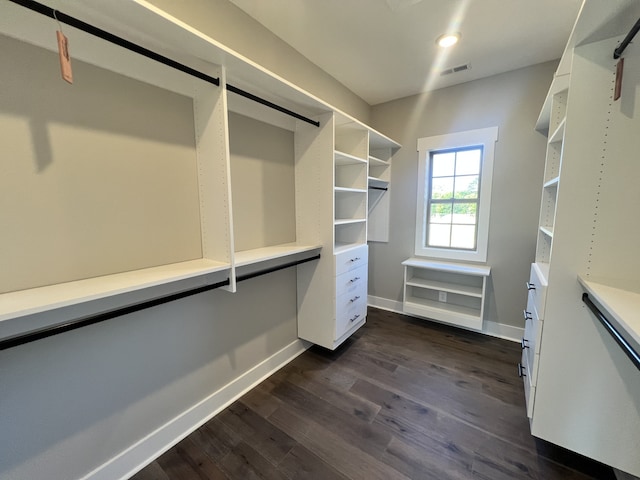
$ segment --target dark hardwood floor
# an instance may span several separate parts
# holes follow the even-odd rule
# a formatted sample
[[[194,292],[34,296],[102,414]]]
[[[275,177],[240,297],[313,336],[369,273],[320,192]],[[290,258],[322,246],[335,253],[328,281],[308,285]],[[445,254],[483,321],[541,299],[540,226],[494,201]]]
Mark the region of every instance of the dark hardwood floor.
[[[241,398],[133,477],[134,480],[249,479],[381,479],[483,479],[606,480],[615,478],[610,468],[535,439],[530,435],[521,380],[515,372],[521,351],[518,344],[377,309],[369,309],[367,324],[335,352],[313,347]]]

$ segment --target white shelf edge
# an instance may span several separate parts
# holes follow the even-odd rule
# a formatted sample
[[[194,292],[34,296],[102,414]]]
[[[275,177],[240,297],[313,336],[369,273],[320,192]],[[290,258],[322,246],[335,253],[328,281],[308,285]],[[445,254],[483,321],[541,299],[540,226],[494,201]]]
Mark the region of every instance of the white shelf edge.
[[[383,160],[371,155],[368,156],[369,160],[370,166],[390,166],[390,162]]]
[[[544,226],[540,226],[539,229],[542,233],[546,235],[550,238],[553,238],[553,227]]]
[[[333,191],[340,193],[367,193],[367,191],[368,190],[359,188],[343,187],[335,186]]]
[[[446,292],[456,294],[478,298],[482,298],[482,288],[462,285],[453,283],[427,280],[416,277],[407,280],[406,285],[414,287]]]
[[[368,176],[368,184],[369,186],[386,188],[389,184],[389,181],[380,179],[380,178],[370,176],[369,178]]]
[[[558,142],[563,140],[564,133],[566,122],[566,117],[561,120],[561,121],[558,126],[555,130],[549,137],[548,142],[549,144]]]
[[[338,165],[364,164],[367,164],[367,159],[362,158],[336,150],[334,152],[335,164]]]
[[[594,278],[578,275],[578,281],[583,287],[605,311],[603,312],[610,322],[614,323],[620,333],[624,338],[636,351],[640,353],[640,317],[638,313],[640,306],[640,285],[637,281],[635,285],[615,279]]]
[[[553,178],[544,183],[543,187],[546,188],[552,187],[556,187],[559,183],[560,176],[557,176]]]
[[[335,226],[352,224],[362,223],[366,222],[366,218],[359,218],[357,219],[336,219],[334,220],[334,224]]]
[[[243,251],[234,252],[235,263],[236,267],[240,267],[266,261],[321,249],[322,245],[302,245],[295,243],[282,244]]]
[[[436,270],[453,273],[457,273],[469,275],[482,276],[490,276],[491,267],[484,265],[475,265],[452,262],[447,262],[424,259],[413,257],[402,262],[402,265]]]
[[[86,279],[6,293],[0,295],[0,321],[31,315],[139,290],[225,270],[230,270],[230,264],[204,259],[193,260]]]
[[[405,305],[411,306],[414,308],[424,309],[426,311],[440,312],[453,314],[469,318],[476,320],[480,320],[480,309],[476,309],[447,303],[430,300],[410,296],[404,301]]]
[[[350,250],[361,247],[362,246],[367,244],[365,243],[336,243],[334,246],[334,255],[336,254],[343,253]]]

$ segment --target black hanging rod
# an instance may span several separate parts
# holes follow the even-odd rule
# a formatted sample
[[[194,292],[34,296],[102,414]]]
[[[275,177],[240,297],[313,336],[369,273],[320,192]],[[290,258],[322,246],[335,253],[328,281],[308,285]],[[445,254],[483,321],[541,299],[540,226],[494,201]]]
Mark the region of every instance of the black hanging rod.
[[[367,188],[375,190],[388,191],[388,188],[386,187],[382,187],[370,186]]]
[[[231,92],[239,95],[261,104],[298,119],[318,127],[320,126],[320,122],[316,121],[292,111],[274,103],[234,86],[227,83],[227,90]]]
[[[277,271],[295,266],[312,261],[320,259],[322,255],[318,254],[317,255],[307,258],[272,267],[254,272],[242,275],[236,276],[236,282],[239,282],[247,280],[263,275]]]
[[[588,293],[583,293],[582,300],[588,307],[609,333],[636,367],[636,368],[640,369],[640,355],[635,350],[616,329],[589,297]]]
[[[53,326],[47,327],[20,335],[0,340],[0,351],[19,346],[56,335],[99,323],[115,318],[198,294],[230,285],[230,279],[190,289],[180,292],[141,302],[73,320]],[[239,282],[308,262],[319,259],[320,254],[308,258],[269,268],[237,277],[236,281]]]
[[[614,51],[613,56],[614,59],[618,59],[622,54],[628,45],[633,39],[640,29],[640,19],[634,24],[634,25],[620,44]]]
[[[42,339],[102,322],[125,315],[167,303],[187,297],[229,285],[229,279],[211,284],[194,288],[180,292],[141,302],[66,322],[55,326],[47,327],[27,333],[2,340],[0,340],[0,351],[26,344]]]
[[[105,31],[85,22],[32,0],[8,0],[14,3],[73,27],[112,43],[178,70],[217,86],[221,85],[220,84],[219,78],[213,77],[166,57],[139,45]]]

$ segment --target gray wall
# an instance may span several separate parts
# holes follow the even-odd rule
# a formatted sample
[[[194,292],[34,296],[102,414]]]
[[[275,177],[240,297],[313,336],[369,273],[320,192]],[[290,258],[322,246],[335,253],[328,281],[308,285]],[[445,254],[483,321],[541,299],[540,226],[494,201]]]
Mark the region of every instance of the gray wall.
[[[372,125],[404,145],[392,161],[390,243],[370,243],[370,261],[369,294],[394,301],[402,301],[403,272],[401,262],[413,255],[416,211],[417,163],[416,143],[418,138],[492,126],[499,126],[499,138],[496,144],[487,264],[492,267],[491,283],[493,291],[488,304],[487,320],[520,327],[524,325],[522,310],[526,305],[525,283],[534,256],[546,142],[546,138],[533,129],[557,64],[550,62],[416,96],[409,97],[374,106],[372,110]]]
[[[311,62],[236,6],[227,0],[150,0],[151,3],[267,69],[350,115],[365,123],[370,123],[370,106],[329,74]]]
[[[56,54],[0,36],[0,60],[13,68],[0,70],[0,143],[4,149],[0,165],[2,246],[0,284],[5,290],[25,289],[25,279],[40,283],[49,269],[56,267],[56,283],[73,269],[75,256],[55,250],[55,241],[72,243],[87,230],[95,236],[84,243],[82,253],[95,263],[108,263],[101,271],[114,266],[101,256],[116,243],[120,248],[108,254],[120,260],[143,255],[130,241],[116,242],[123,234],[143,236],[149,250],[169,236],[171,243],[154,264],[201,257],[192,104],[185,98],[75,60],[73,87],[60,80]],[[208,292],[0,352],[0,478],[4,480],[68,480],[81,478],[288,346],[298,346],[296,312],[296,271],[288,269],[238,284],[238,293]],[[273,191],[293,193],[293,176],[271,174],[268,179]],[[118,224],[134,203],[143,210],[141,217],[159,216],[151,230],[148,217]],[[252,134],[259,138],[274,134],[267,124],[251,121]],[[292,151],[290,132],[281,132],[279,144]],[[192,199],[176,214],[166,202],[183,203],[185,195]],[[58,172],[68,155],[74,158],[74,164]],[[106,174],[103,167],[116,162],[119,170]],[[114,190],[97,198],[94,190],[107,188]],[[283,163],[292,172],[292,153]],[[181,217],[194,217],[187,228]],[[295,239],[295,229],[289,228],[290,241]],[[57,221],[47,221],[52,214],[60,214]],[[129,268],[142,268],[129,262]]]

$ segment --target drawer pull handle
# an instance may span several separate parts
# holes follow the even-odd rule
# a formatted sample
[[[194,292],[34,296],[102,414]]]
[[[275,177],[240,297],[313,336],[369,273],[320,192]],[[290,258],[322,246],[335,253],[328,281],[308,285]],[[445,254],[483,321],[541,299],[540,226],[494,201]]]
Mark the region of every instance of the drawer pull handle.
[[[356,315],[348,320],[351,322],[353,322],[359,318],[360,316],[361,315],[357,314]]]
[[[357,257],[350,259],[350,262],[354,262],[360,260],[360,257]]]
[[[359,296],[355,296],[354,298],[350,299],[350,301],[348,302],[352,303],[356,301],[361,297]]]
[[[536,287],[534,283],[526,282],[527,289],[530,290],[536,290]]]
[[[524,351],[525,348],[529,348],[528,341],[528,340],[523,337],[521,341],[521,346]]]
[[[525,310],[523,310],[524,318],[526,322],[526,320],[531,320],[532,318],[532,313]]]
[[[349,281],[351,282],[349,283],[353,283],[359,280],[361,278],[359,277],[355,277]]]
[[[518,363],[518,375],[520,378],[525,377],[526,377],[526,374],[524,372],[526,371],[525,367],[523,367],[521,363]]]

